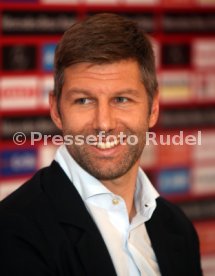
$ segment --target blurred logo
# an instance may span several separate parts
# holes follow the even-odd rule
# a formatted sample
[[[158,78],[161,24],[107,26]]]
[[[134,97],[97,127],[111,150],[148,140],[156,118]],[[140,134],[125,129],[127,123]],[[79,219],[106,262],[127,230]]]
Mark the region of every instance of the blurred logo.
[[[32,108],[38,106],[38,94],[39,96],[38,83],[37,78],[31,77],[5,77],[1,79],[0,93],[0,97],[1,99],[0,104],[0,108],[5,109],[13,109],[28,108]]]
[[[36,69],[36,50],[35,46],[34,46],[14,45],[16,46],[7,46],[3,47],[3,70],[32,70]]]
[[[39,132],[43,134],[48,134],[53,135],[58,134],[58,130],[52,121],[49,115],[38,115],[34,116],[30,116],[26,117],[22,116],[10,117],[5,117],[2,123],[2,130],[0,136],[3,139],[12,139],[15,133],[18,132],[23,132],[28,139],[31,135],[31,132],[35,131]]]
[[[190,184],[189,169],[187,168],[176,168],[174,169],[165,169],[160,171],[158,175],[158,184],[157,182],[159,192],[163,194],[170,195],[175,194],[179,194],[188,192]]]
[[[43,56],[42,57],[42,66],[44,71],[52,71],[53,69],[54,58],[54,54],[56,46],[56,44],[47,44],[43,46],[42,51]]]
[[[37,168],[37,153],[36,149],[20,149],[18,150],[4,150],[0,153],[0,157],[1,169],[0,174],[3,176],[12,176],[26,174],[35,172]]]
[[[37,34],[61,34],[71,25],[75,22],[75,17],[73,13],[69,12],[49,11],[50,12],[32,11],[16,11],[13,10],[9,11],[2,11],[2,33],[5,34],[17,35],[20,34],[32,34],[30,35]]]
[[[6,3],[35,3],[39,1],[40,0],[1,0],[1,2]]]

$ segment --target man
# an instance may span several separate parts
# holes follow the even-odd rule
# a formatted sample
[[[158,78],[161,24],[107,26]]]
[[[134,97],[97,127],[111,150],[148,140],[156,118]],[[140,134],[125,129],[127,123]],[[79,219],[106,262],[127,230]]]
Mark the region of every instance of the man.
[[[55,59],[55,90],[50,96],[51,117],[65,138],[65,144],[57,150],[55,160],[50,166],[39,171],[34,177],[1,203],[0,212],[0,270],[2,275],[39,276],[47,275],[58,276],[104,275],[135,276],[139,275],[192,276],[201,275],[198,238],[192,225],[179,209],[160,197],[139,166],[140,157],[145,144],[146,131],[155,125],[158,115],[158,94],[153,52],[149,40],[133,22],[114,14],[98,14],[74,25],[66,31],[56,50]],[[82,137],[84,142],[76,139]]]

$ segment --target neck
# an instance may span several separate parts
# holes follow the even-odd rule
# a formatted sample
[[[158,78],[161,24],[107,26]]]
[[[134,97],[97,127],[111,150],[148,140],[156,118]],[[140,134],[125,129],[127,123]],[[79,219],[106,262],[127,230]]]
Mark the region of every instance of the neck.
[[[127,209],[130,221],[133,218],[136,213],[134,201],[134,195],[135,191],[138,168],[139,163],[134,165],[126,174],[116,179],[110,180],[102,180],[103,185],[107,187],[111,192],[123,198],[126,204]]]

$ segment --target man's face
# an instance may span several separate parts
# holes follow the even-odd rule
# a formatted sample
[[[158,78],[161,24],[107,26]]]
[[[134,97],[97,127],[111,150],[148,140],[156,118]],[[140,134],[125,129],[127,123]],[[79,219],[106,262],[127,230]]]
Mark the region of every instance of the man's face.
[[[99,140],[98,135],[103,130],[103,136],[114,135],[117,139],[117,143],[106,143],[106,138],[103,137],[102,143],[89,144],[77,145],[76,143],[66,146],[73,158],[87,171],[96,178],[102,180],[108,180],[115,179],[124,175],[134,168],[138,166],[140,156],[145,144],[145,137],[146,131],[156,123],[158,112],[158,97],[156,96],[153,101],[151,114],[149,108],[147,94],[144,86],[141,80],[141,74],[137,63],[132,60],[124,60],[116,63],[98,65],[87,63],[80,63],[67,68],[64,73],[64,82],[59,105],[60,115],[57,111],[57,104],[54,96],[50,96],[51,110],[51,114],[53,119],[56,124],[62,131],[64,136],[69,135],[75,136],[80,135],[86,136],[93,135]],[[124,135],[136,135],[138,142],[136,145],[129,145],[129,141],[124,137],[123,142],[123,146],[120,142],[120,132]],[[116,139],[110,138],[111,141]]]

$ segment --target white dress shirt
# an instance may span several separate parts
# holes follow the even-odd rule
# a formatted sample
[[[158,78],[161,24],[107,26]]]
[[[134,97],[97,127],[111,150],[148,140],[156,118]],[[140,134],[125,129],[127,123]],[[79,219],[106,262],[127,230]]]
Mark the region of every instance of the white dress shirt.
[[[71,156],[63,144],[56,152],[55,159],[59,164],[72,182],[79,193],[102,235],[110,255],[118,276],[154,276],[161,275],[159,269],[157,261],[147,232],[145,226],[145,222],[150,219],[156,207],[156,199],[159,195],[152,185],[143,171],[139,167],[136,185],[135,200],[136,214],[130,223],[125,201],[119,196],[114,194],[110,191],[98,180],[82,168]]]

